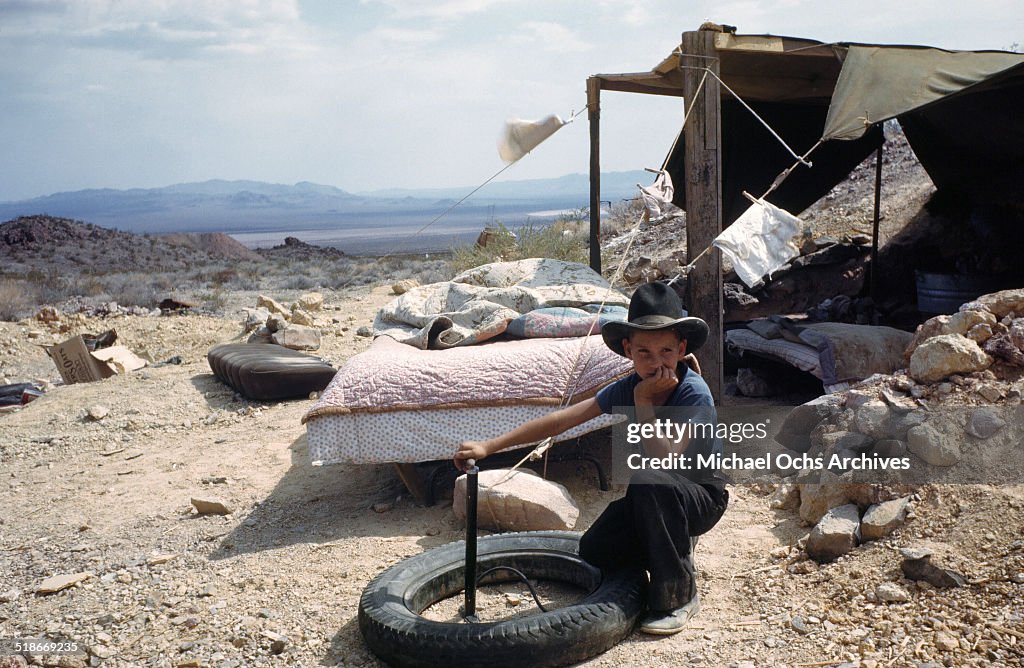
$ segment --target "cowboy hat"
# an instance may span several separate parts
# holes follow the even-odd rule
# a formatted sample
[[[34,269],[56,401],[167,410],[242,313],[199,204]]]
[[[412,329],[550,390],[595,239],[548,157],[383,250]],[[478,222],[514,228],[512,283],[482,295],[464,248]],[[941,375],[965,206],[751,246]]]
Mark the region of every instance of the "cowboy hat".
[[[709,327],[704,320],[694,317],[685,317],[681,302],[674,290],[661,283],[650,283],[639,286],[630,299],[627,321],[609,321],[602,326],[601,333],[604,341],[609,348],[620,355],[625,356],[622,341],[635,331],[653,331],[675,329],[683,340],[687,340],[687,352],[693,352],[705,343],[709,334]]]

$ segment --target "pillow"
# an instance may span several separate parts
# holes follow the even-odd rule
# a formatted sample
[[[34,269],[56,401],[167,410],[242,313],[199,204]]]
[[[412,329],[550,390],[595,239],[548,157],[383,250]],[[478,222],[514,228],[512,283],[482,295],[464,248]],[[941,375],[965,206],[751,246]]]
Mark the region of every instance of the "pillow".
[[[588,334],[599,334],[601,324],[613,314],[600,315],[593,313],[589,313],[580,308],[566,307],[551,307],[533,310],[510,321],[506,330],[509,335],[521,338],[554,338],[584,336]]]

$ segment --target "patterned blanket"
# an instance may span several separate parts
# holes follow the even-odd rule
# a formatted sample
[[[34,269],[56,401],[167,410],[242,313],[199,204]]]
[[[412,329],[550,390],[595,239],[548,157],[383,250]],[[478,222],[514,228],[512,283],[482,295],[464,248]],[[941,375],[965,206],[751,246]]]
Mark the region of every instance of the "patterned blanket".
[[[377,337],[369,349],[350,358],[304,417],[303,422],[321,416],[443,408],[492,407],[506,405],[540,405],[557,407],[564,394],[571,394],[575,401],[591,396],[603,385],[630,372],[631,362],[607,349],[599,335],[567,339],[532,339],[493,342],[479,346],[461,347],[441,352],[420,350],[385,337]]]
[[[575,307],[595,311],[598,305],[626,307],[629,298],[611,288],[601,276],[585,265],[544,258],[535,259],[487,264],[464,272],[451,280],[415,288],[398,297],[379,311],[374,322],[374,336],[385,335],[420,349],[443,349],[480,343],[506,332],[510,322],[528,312],[555,307]]]

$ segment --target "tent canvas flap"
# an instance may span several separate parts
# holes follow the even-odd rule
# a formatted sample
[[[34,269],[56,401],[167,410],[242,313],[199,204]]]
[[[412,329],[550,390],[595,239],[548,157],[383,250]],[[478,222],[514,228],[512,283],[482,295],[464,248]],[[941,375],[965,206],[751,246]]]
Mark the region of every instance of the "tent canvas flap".
[[[851,45],[839,76],[828,112],[823,139],[857,139],[872,125],[895,117],[971,87],[1013,67],[1024,65],[1024,55],[1006,52],[954,52],[931,48],[860,45]]]

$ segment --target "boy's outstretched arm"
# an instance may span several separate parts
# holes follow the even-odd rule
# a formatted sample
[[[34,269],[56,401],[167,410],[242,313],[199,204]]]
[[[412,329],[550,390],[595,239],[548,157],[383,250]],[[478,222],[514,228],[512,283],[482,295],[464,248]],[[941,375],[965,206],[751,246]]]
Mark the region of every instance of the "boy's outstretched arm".
[[[454,457],[455,466],[465,472],[468,467],[467,460],[472,459],[478,461],[492,454],[508,447],[541,441],[546,438],[560,434],[566,430],[599,416],[602,412],[596,398],[592,397],[575,404],[571,405],[549,414],[529,421],[495,438],[484,441],[468,441],[461,443]]]

